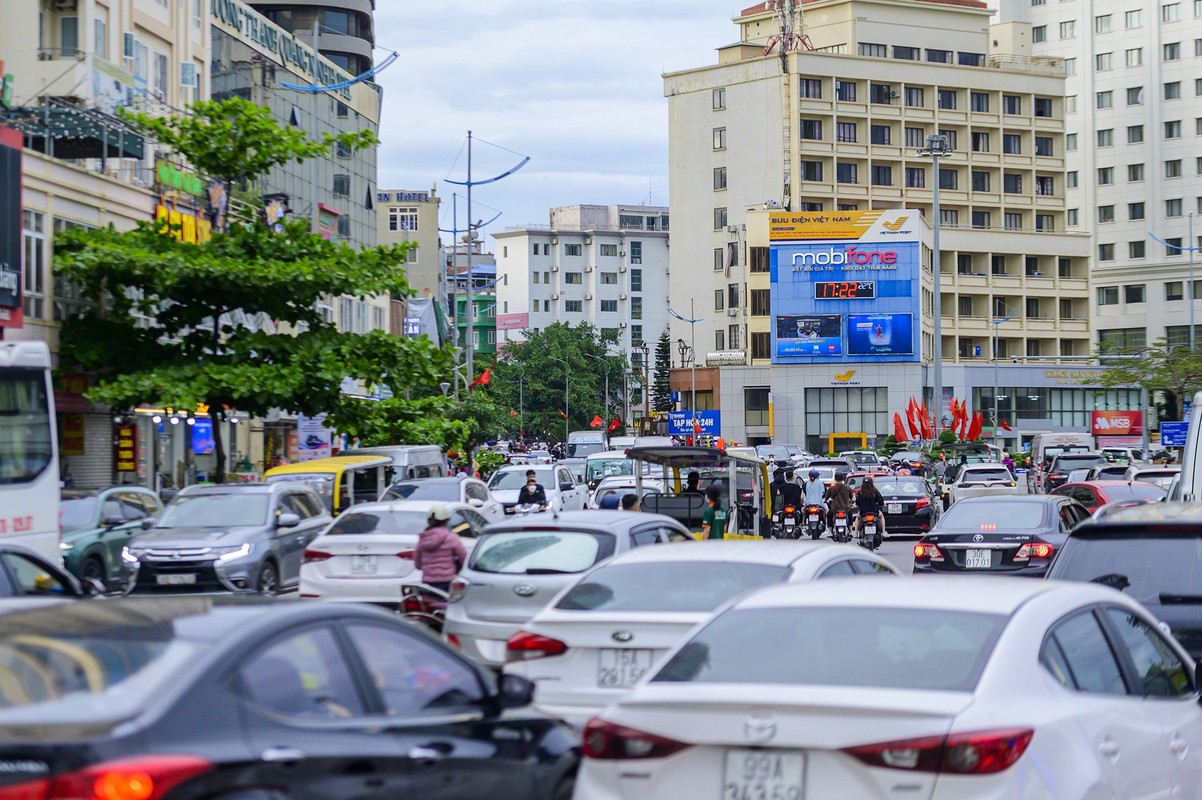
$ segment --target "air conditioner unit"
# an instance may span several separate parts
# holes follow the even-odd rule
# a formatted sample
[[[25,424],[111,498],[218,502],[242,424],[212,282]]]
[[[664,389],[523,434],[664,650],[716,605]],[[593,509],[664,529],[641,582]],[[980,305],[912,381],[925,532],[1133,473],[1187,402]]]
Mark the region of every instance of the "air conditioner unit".
[[[627,267],[624,265],[620,265],[618,269],[620,273],[624,273],[627,271]]]
[[[737,233],[741,230],[738,225],[727,225],[727,231],[731,233]]]
[[[552,265],[550,271],[553,272],[558,272],[559,270],[559,266],[557,265]]]
[[[731,307],[727,310],[728,316],[731,317],[736,317],[740,309]]]
[[[625,257],[627,255],[627,251],[626,250],[622,250],[618,253],[621,257]]]
[[[591,293],[586,293],[584,297],[585,301],[589,301],[593,300],[593,294]]]
[[[54,8],[57,10],[74,10],[77,6],[77,0],[54,0]]]
[[[584,236],[584,244],[588,245],[592,244],[593,240],[594,239],[590,236],[586,236],[585,238]]]
[[[589,265],[585,265],[584,272],[589,273],[593,272],[593,266]]]
[[[558,245],[559,241],[557,237],[553,237],[551,240],[551,244],[554,245]]]
[[[555,292],[551,294],[551,299],[554,300],[558,300],[560,296],[559,292]]]
[[[624,321],[620,322],[619,323],[619,327],[624,329],[628,327],[628,323]]]
[[[890,93],[890,97],[895,99],[900,97],[900,92],[893,89]]]
[[[619,299],[622,300],[626,300],[628,296],[626,292],[621,292],[619,295]]]

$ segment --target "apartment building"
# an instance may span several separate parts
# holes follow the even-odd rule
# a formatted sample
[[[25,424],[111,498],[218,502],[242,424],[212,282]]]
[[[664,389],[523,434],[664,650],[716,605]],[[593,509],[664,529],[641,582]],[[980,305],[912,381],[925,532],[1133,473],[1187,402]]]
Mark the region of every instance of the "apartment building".
[[[1177,344],[1189,344],[1190,309],[1202,292],[1202,282],[1190,286],[1191,247],[1197,249],[1202,228],[1193,217],[1202,210],[1202,159],[1197,154],[1198,137],[1202,135],[1202,78],[1198,78],[1202,55],[1202,3],[1103,0],[1089,5],[1077,1],[1003,0],[999,14],[1025,38],[1034,57],[1062,59],[1066,66],[1066,221],[1069,229],[1094,233],[1093,296],[1094,323],[1098,342],[1137,347],[1164,337]]]
[[[781,19],[768,4],[758,4],[737,15],[738,42],[719,49],[718,64],[663,76],[670,109],[670,158],[675,168],[669,173],[673,216],[670,301],[676,308],[692,303],[709,317],[694,330],[710,391],[698,393],[697,407],[720,409],[723,433],[735,440],[817,441],[839,429],[886,435],[886,411],[903,407],[890,393],[877,417],[807,422],[802,386],[833,386],[830,366],[783,363],[773,352],[769,245],[747,221],[757,211],[846,212],[905,208],[923,215],[931,227],[935,186],[940,192],[941,298],[922,295],[913,378],[899,379],[896,365],[853,394],[899,385],[930,392],[934,315],[941,317],[945,411],[952,396],[964,398],[983,385],[1019,386],[1016,361],[1085,358],[1090,352],[1089,235],[1070,229],[1066,203],[1064,64],[1058,57],[1036,58],[1015,52],[1004,32],[991,29],[989,8],[977,1],[820,0],[804,5],[806,40],[781,56]],[[1015,430],[1052,428],[1050,407],[1020,411],[1012,406],[998,412]],[[953,152],[934,163],[918,151],[934,133],[945,135]],[[688,392],[691,374],[677,370],[672,388]],[[689,326],[674,320],[671,336],[688,338]]]
[[[311,0],[253,0],[250,5],[280,27],[312,45],[312,32],[314,25],[319,25],[318,48],[323,56],[352,75],[357,75],[371,68],[373,63],[374,31],[374,0],[326,0],[316,3]]]

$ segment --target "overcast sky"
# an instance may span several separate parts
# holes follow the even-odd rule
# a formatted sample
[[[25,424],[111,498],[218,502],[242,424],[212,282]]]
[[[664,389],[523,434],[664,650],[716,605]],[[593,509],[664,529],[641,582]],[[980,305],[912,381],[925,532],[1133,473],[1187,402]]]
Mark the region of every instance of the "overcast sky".
[[[738,38],[732,18],[741,5],[725,0],[384,0],[376,3],[375,21],[377,45],[400,53],[400,60],[377,77],[384,91],[379,170],[379,188],[424,190],[436,184],[443,201],[440,228],[451,228],[451,194],[465,189],[448,185],[444,179],[466,179],[466,131],[479,140],[473,148],[473,180],[480,181],[507,171],[527,155],[532,159],[522,170],[494,184],[473,188],[473,217],[487,221],[501,211],[503,215],[484,232],[490,250],[493,242],[487,233],[530,224],[547,225],[549,208],[574,204],[646,203],[667,205],[667,102],[663,95],[662,73],[717,63],[715,49]],[[466,221],[464,200],[459,200],[460,227]],[[377,61],[388,53],[377,49]]]

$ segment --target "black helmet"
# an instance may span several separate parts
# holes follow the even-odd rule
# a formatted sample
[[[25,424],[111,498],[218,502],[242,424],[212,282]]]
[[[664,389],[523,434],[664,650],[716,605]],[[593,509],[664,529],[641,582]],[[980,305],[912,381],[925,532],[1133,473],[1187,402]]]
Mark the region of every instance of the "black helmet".
[[[835,481],[843,481],[847,478],[847,473],[843,471],[835,472]]]

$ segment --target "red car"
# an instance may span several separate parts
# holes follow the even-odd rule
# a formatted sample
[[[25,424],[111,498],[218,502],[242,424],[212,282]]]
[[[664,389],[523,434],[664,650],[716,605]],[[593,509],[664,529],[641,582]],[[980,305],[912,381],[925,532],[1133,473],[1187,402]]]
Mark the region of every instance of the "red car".
[[[1167,494],[1166,490],[1154,484],[1137,481],[1101,480],[1068,483],[1054,489],[1051,494],[1064,495],[1075,499],[1087,508],[1091,514],[1101,506],[1112,503],[1135,504],[1161,502]]]

